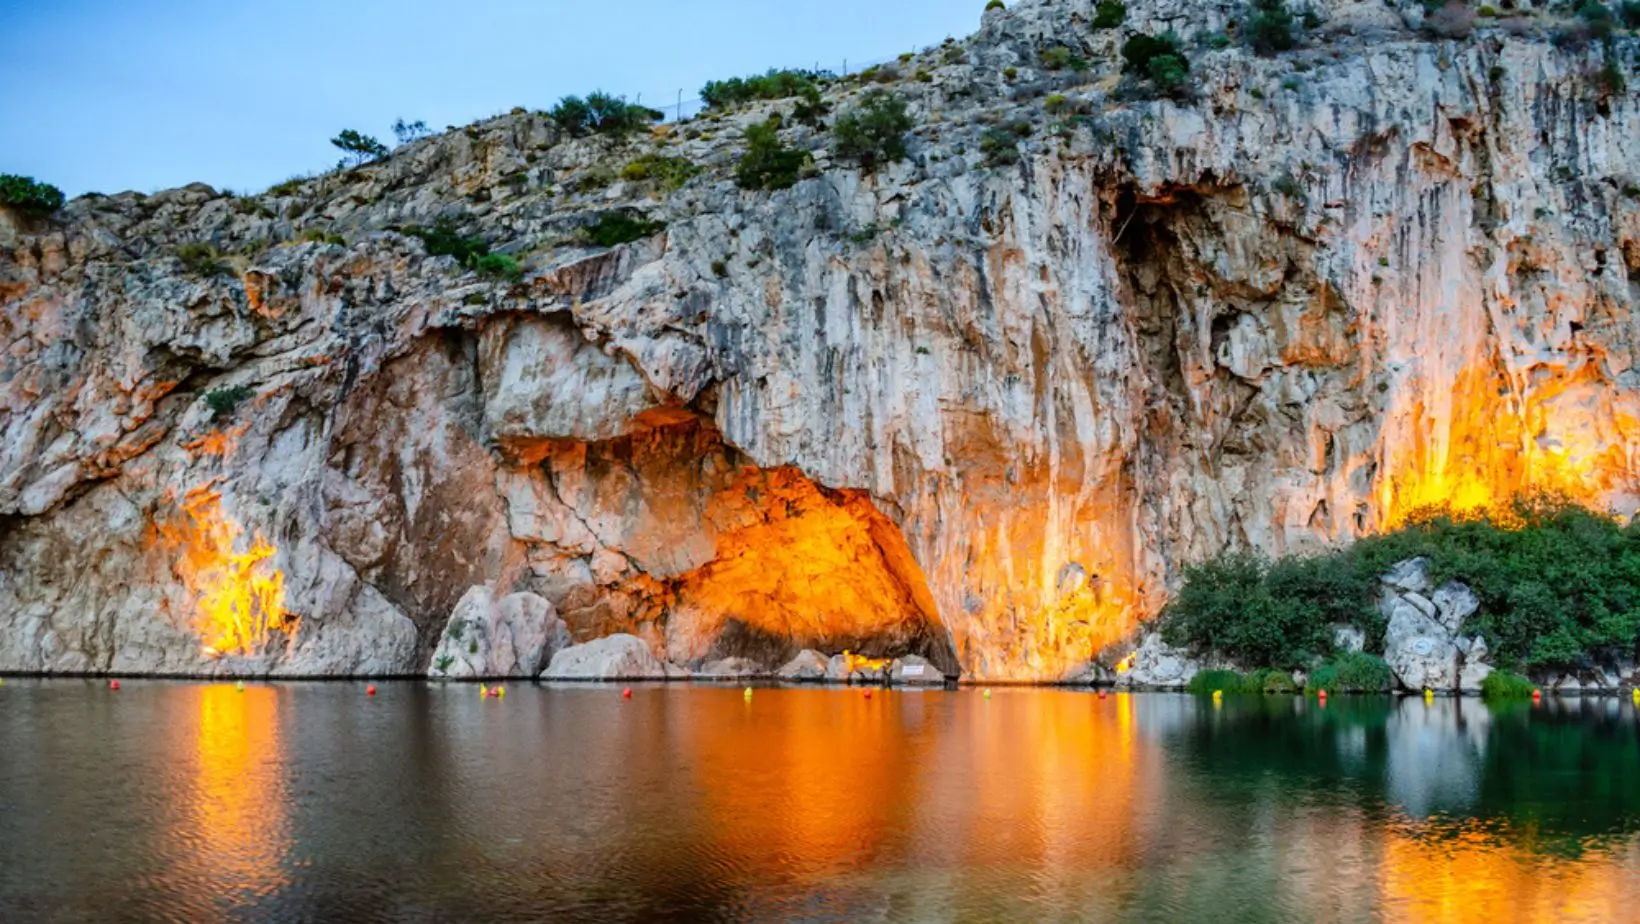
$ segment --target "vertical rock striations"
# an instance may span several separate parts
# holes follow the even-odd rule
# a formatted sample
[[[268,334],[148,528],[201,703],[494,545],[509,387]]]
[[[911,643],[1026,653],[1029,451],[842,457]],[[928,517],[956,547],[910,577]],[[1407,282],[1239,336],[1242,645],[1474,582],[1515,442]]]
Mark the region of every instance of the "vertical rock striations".
[[[1640,500],[1635,282],[1640,276],[1640,105],[1602,69],[1633,60],[1634,40],[1550,42],[1561,23],[1547,10],[1446,41],[1416,31],[1422,4],[1315,3],[1321,20],[1295,52],[1263,59],[1213,36],[1246,12],[1238,3],[1131,0],[1123,28],[1095,30],[1090,2],[1025,2],[986,17],[978,35],[915,57],[930,79],[894,83],[917,119],[908,158],[867,174],[828,155],[824,131],[788,126],[787,142],[816,151],[815,174],[775,193],[741,191],[730,178],[742,127],[790,105],[763,104],[623,143],[558,140],[545,117],[522,111],[409,145],[380,163],[235,199],[205,187],[82,198],[43,224],[0,217],[0,670],[314,674],[424,672],[468,590],[544,597],[578,643],[622,633],[678,664],[745,658],[772,669],[806,650],[927,658],[931,670],[974,677],[1053,679],[1079,667],[1161,605],[1177,564],[1238,544],[1286,554],[1346,542],[1431,501],[1476,506],[1526,487],[1551,487],[1629,514]],[[206,653],[199,579],[267,582],[281,580],[277,625],[255,650]],[[1190,99],[1153,99],[1118,73],[1123,38],[1173,28],[1191,58]],[[402,231],[445,214],[523,263],[521,282],[474,275]],[[193,491],[210,491],[236,542],[193,568],[166,530]],[[702,169],[673,193],[616,176],[624,161],[661,149]],[[586,246],[576,230],[623,208],[665,229],[611,249]],[[1056,45],[1092,66],[1051,69]],[[845,109],[862,85],[844,82],[827,91]],[[186,244],[214,247],[211,260],[177,258]],[[258,536],[275,551],[236,562]],[[999,125],[1018,150],[997,157]]]

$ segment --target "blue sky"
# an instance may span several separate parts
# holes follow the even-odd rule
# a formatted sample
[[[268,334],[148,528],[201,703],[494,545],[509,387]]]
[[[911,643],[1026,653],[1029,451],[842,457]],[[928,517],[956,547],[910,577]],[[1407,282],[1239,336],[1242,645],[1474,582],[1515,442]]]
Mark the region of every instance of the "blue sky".
[[[421,119],[437,131],[521,106],[545,109],[560,96],[602,88],[657,107],[673,105],[679,88],[690,98],[706,80],[759,72],[773,66],[841,67],[844,61],[880,60],[977,29],[984,0],[602,0],[598,2],[311,0],[251,3],[228,0],[0,0],[0,172],[32,175],[69,193],[159,190],[197,180],[241,192],[259,190],[293,175],[327,167],[338,157],[327,141],[341,128],[355,128],[389,141],[394,118]]]

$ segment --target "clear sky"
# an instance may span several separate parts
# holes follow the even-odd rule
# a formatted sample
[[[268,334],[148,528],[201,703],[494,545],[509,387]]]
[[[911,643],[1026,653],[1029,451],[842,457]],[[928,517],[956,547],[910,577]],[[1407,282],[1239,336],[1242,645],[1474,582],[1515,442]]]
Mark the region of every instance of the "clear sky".
[[[341,128],[355,128],[390,142],[394,118],[421,119],[437,131],[519,107],[546,108],[563,95],[602,89],[670,108],[680,87],[688,99],[708,80],[759,72],[773,66],[839,68],[914,50],[976,30],[984,0],[464,0],[260,0],[0,0],[0,173],[19,173],[57,185],[72,197],[85,192],[154,191],[199,180],[243,193],[334,164],[338,154],[327,142]]]

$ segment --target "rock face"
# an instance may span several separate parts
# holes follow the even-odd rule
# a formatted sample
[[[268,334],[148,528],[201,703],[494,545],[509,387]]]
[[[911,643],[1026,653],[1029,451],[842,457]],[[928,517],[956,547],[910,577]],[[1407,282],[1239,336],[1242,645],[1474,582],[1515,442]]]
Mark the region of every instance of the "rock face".
[[[666,679],[671,675],[642,639],[626,634],[616,634],[583,644],[571,646],[556,653],[542,678],[552,680],[645,680]]]
[[[1115,684],[1118,688],[1129,689],[1174,690],[1183,689],[1204,666],[1199,659],[1193,658],[1186,652],[1167,645],[1157,633],[1148,633],[1140,645],[1132,654],[1126,670],[1118,673]]]
[[[1479,692],[1481,682],[1493,669],[1483,661],[1488,650],[1483,639],[1461,636],[1464,621],[1479,605],[1474,593],[1463,584],[1449,580],[1434,588],[1428,576],[1428,561],[1422,558],[1400,562],[1380,580],[1383,588],[1379,609],[1386,621],[1384,658],[1401,687],[1410,691]]]
[[[428,666],[427,675],[434,678],[465,679],[537,676],[557,651],[570,647],[570,639],[565,622],[557,617],[550,602],[532,593],[515,593],[496,601],[489,587],[475,585],[461,599],[450,618]]]
[[[778,192],[740,190],[731,179],[745,126],[791,105],[772,101],[627,140],[561,138],[543,114],[520,111],[407,145],[377,163],[236,198],[205,187],[79,198],[46,222],[0,220],[0,670],[327,673],[424,671],[469,587],[541,596],[580,642],[623,632],[688,667],[739,657],[772,669],[807,649],[926,659],[948,676],[1057,680],[1125,636],[1163,603],[1179,566],[1235,543],[1282,555],[1345,543],[1435,500],[1474,506],[1524,487],[1555,488],[1632,513],[1640,496],[1640,342],[1631,319],[1640,264],[1640,105],[1600,78],[1601,48],[1554,41],[1558,12],[1435,42],[1418,32],[1419,0],[1319,0],[1302,48],[1267,59],[1207,41],[1246,13],[1240,0],[1130,0],[1123,29],[1093,30],[1090,0],[1024,0],[985,15],[977,34],[908,63],[931,78],[894,83],[916,122],[907,158],[868,172],[830,153],[830,133],[786,119],[785,142],[816,154],[814,174]],[[1125,37],[1170,29],[1191,49],[1190,98],[1154,99],[1118,71]],[[444,217],[522,264],[521,280],[470,273],[402,231]],[[649,154],[689,160],[700,172],[678,189],[621,177],[625,164]],[[622,212],[665,228],[612,248],[588,246],[582,229]],[[1030,125],[1012,157],[980,145],[988,125]],[[1064,45],[1091,67],[1048,70],[1042,53]],[[845,110],[862,88],[845,82],[826,91]],[[1634,39],[1617,36],[1611,54],[1632,58]]]

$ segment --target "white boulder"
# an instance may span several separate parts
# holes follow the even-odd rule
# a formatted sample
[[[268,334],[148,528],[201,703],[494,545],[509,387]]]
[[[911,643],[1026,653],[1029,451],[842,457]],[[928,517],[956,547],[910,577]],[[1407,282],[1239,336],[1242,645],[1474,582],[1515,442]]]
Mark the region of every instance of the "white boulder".
[[[532,593],[515,593],[496,600],[488,585],[471,586],[456,605],[428,665],[429,678],[466,679],[537,676],[558,650],[569,646],[571,640],[565,623],[556,614],[550,602]]]
[[[616,634],[564,649],[555,654],[543,677],[552,680],[632,680],[665,679],[670,675],[667,668],[653,653],[643,640],[628,634]]]

